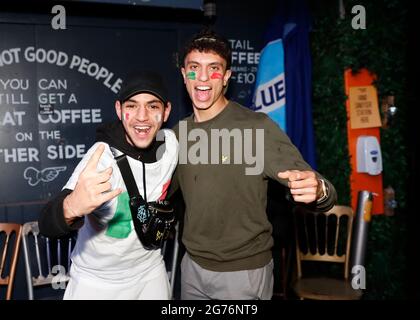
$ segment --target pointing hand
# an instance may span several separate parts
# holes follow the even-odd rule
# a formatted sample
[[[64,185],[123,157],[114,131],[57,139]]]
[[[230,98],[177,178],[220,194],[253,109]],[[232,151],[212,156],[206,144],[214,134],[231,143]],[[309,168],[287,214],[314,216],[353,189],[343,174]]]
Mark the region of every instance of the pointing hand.
[[[319,182],[314,172],[312,171],[286,170],[288,171],[279,172],[278,175],[279,178],[287,180],[290,191],[294,201],[298,202],[309,203],[314,202],[318,198],[317,194]]]

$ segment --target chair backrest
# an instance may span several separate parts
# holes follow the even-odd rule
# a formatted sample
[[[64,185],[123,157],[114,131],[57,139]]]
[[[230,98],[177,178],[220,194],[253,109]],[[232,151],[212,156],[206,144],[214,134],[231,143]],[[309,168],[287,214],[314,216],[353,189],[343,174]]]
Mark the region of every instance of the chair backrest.
[[[14,280],[20,245],[21,234],[22,230],[22,225],[15,223],[0,223],[0,281],[0,285],[7,285],[6,300],[10,300],[11,299]]]
[[[297,271],[298,278],[302,278],[302,261],[308,261],[331,262],[338,263],[343,265],[343,278],[347,280],[349,273],[349,269],[350,249],[354,215],[352,208],[347,206],[337,205],[325,213],[318,213],[310,211],[300,206],[295,208],[294,212],[296,245]]]
[[[74,247],[76,239],[74,233],[64,237],[51,239],[40,234],[37,220],[32,222],[28,222],[23,225],[22,238],[23,242],[26,278],[28,293],[28,300],[34,300],[34,287],[49,285],[51,284],[54,289],[64,289],[66,284],[69,279],[69,273],[71,262],[71,253]]]

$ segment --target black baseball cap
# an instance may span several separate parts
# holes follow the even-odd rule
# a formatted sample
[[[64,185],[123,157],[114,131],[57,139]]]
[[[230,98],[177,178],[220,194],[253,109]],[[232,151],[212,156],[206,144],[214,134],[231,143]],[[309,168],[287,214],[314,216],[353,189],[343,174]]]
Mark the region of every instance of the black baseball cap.
[[[159,98],[165,105],[168,101],[168,91],[164,83],[163,79],[158,73],[150,71],[136,71],[128,74],[126,78],[123,82],[120,91],[118,95],[118,100],[122,103],[127,100],[131,97],[137,94],[142,93],[149,93]]]

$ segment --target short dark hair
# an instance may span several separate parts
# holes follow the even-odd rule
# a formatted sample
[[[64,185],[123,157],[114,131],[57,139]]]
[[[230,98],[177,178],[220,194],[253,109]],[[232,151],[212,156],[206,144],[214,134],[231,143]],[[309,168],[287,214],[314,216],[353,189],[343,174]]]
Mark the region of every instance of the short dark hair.
[[[227,65],[226,69],[229,70],[231,67],[231,48],[229,42],[223,37],[218,34],[212,30],[208,29],[204,29],[193,37],[185,46],[182,53],[182,57],[181,66],[184,66],[185,57],[192,51],[197,50],[200,52],[213,52],[217,54],[226,60]]]

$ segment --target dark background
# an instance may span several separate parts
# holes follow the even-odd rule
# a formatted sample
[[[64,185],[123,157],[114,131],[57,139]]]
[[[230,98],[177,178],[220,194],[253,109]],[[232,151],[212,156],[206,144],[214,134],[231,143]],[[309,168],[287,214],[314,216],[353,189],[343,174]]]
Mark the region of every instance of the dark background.
[[[311,33],[311,50],[313,61],[313,111],[316,140],[318,170],[331,180],[337,188],[341,204],[349,204],[349,175],[344,100],[343,68],[350,67],[356,70],[364,66],[376,72],[379,78],[377,85],[380,99],[393,90],[399,112],[394,127],[381,131],[382,150],[384,161],[384,186],[393,185],[399,205],[393,217],[375,216],[370,227],[367,260],[367,288],[363,299],[372,300],[419,299],[418,227],[419,221],[417,206],[419,173],[419,124],[416,116],[419,66],[418,38],[414,5],[408,5],[408,1],[346,1],[346,19],[338,20],[338,0],[308,1],[313,17],[314,28]],[[216,1],[216,16],[206,17],[201,10],[91,3],[75,1],[2,1],[0,5],[0,51],[12,47],[26,47],[30,45],[64,51],[70,55],[76,54],[105,67],[119,78],[134,68],[147,67],[164,73],[168,81],[173,107],[168,126],[172,125],[192,111],[177,65],[177,55],[186,39],[205,25],[212,25],[231,40],[248,40],[252,49],[238,48],[238,51],[257,52],[261,50],[266,29],[277,9],[289,1],[269,0],[260,2],[234,0],[230,1]],[[5,163],[0,159],[0,221],[22,223],[36,219],[44,203],[60,190],[79,160],[74,158],[58,161],[49,160],[43,152],[39,163]],[[79,103],[60,106],[66,109],[100,108],[103,121],[114,119],[114,102],[116,95],[98,81],[76,71],[45,64],[21,63],[17,65],[0,67],[0,78],[27,78],[33,81],[43,78],[66,78],[69,83],[68,91],[76,94]],[[0,126],[0,149],[32,145],[44,151],[49,144],[85,144],[87,149],[92,144],[96,125],[90,124],[55,125],[41,126],[36,119],[39,106],[36,101],[39,90],[32,83],[24,128]],[[47,167],[67,166],[53,181],[30,187],[22,174],[28,165],[40,170]],[[60,130],[61,141],[35,139],[29,142],[16,142],[16,132],[46,130]],[[247,106],[253,91],[253,84],[231,81],[227,96]],[[277,223],[277,239],[289,234],[283,219],[276,215],[285,205],[277,201],[275,187],[271,189],[270,216]],[[351,31],[351,6],[357,4],[365,5],[367,12],[367,30]],[[67,15],[67,30],[54,30],[50,27],[51,9],[54,4],[64,4]],[[26,299],[26,286],[22,256],[20,256],[13,299]],[[5,111],[22,110],[22,106],[10,106],[2,104],[0,108],[0,121]],[[233,66],[246,68],[246,73],[253,73],[255,65],[235,62]]]

